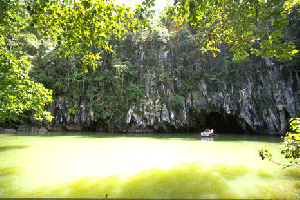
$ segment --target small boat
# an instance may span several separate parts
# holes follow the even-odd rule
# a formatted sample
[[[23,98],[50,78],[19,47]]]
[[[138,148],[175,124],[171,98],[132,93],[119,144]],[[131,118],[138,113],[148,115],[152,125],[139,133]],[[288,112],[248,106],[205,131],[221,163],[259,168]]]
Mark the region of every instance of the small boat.
[[[205,131],[201,132],[200,136],[201,134],[201,137],[213,137],[214,136],[214,132],[213,129],[206,129]]]

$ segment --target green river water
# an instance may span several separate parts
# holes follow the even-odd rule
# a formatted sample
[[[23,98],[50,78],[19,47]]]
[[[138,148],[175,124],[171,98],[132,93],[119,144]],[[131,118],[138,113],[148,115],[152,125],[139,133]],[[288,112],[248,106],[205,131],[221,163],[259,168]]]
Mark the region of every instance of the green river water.
[[[18,134],[0,134],[0,197],[43,198],[107,198],[138,198],[149,198],[153,199],[170,198],[196,199],[201,198],[277,198],[291,199],[300,198],[300,167],[284,168],[268,161],[262,161],[257,152],[256,147],[264,143],[272,152],[274,158],[280,161],[285,161],[279,151],[281,139],[269,136],[247,135],[219,134],[212,140],[201,139],[199,134],[138,134],[134,135],[110,134],[68,133],[53,133],[42,136]]]

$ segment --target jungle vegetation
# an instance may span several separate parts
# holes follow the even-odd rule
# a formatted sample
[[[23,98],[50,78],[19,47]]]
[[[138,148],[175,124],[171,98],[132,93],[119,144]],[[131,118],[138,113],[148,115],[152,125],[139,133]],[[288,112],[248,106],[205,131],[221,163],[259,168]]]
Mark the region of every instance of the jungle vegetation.
[[[31,116],[40,121],[46,120],[51,121],[53,117],[45,106],[54,100],[64,97],[70,114],[75,114],[82,104],[94,112],[94,117],[106,125],[113,119],[117,121],[122,119],[133,102],[142,101],[145,93],[137,65],[144,65],[144,70],[158,74],[155,78],[159,84],[167,84],[172,81],[172,74],[168,73],[170,67],[176,68],[176,73],[181,79],[182,87],[178,93],[167,98],[168,106],[177,109],[181,109],[183,96],[194,89],[200,76],[209,82],[211,87],[220,88],[225,85],[235,87],[265,58],[282,63],[298,74],[300,59],[298,51],[300,45],[299,2],[295,0],[245,0],[241,1],[227,0],[177,0],[163,13],[158,14],[148,9],[154,4],[154,0],[147,0],[133,8],[118,5],[109,0],[86,0],[82,1],[70,0],[61,1],[51,0],[0,0],[0,123],[23,123]],[[296,159],[300,157],[299,150],[299,118],[290,120],[291,130],[284,138],[282,152],[286,158]],[[171,52],[174,62],[165,67],[160,61],[160,55],[156,54],[158,48]],[[272,155],[264,146],[259,151],[260,157],[272,159]],[[139,59],[143,53],[146,59]],[[291,165],[299,165],[295,160]],[[267,102],[269,98],[260,98]],[[232,81],[233,76],[236,80]]]
[[[168,106],[179,110],[182,106],[182,100],[185,95],[196,88],[197,82],[201,76],[214,88],[236,87],[266,58],[283,64],[298,74],[300,59],[298,51],[300,45],[299,28],[299,2],[295,0],[259,0],[255,1],[249,0],[240,1],[228,0],[177,0],[163,13],[158,14],[149,9],[156,1],[146,0],[140,5],[136,4],[134,8],[118,5],[109,0],[87,0],[83,1],[69,0],[62,1],[46,0],[0,0],[0,104],[0,123],[23,123],[31,116],[40,121],[46,120],[51,121],[53,117],[45,106],[55,100],[63,98],[70,114],[75,114],[82,105],[94,112],[94,117],[105,124],[123,119],[132,102],[142,101],[145,94],[138,66],[142,65],[144,70],[158,75],[148,79],[155,78],[158,84],[163,85],[173,81],[169,68],[174,68],[181,81],[181,89],[167,98]],[[164,52],[169,51],[173,58],[168,65],[162,65],[161,56],[157,54],[157,48]],[[258,96],[263,101],[269,100]]]
[[[33,111],[35,118],[39,120],[52,120],[51,115],[43,107],[59,96],[63,96],[69,99],[68,104],[69,112],[73,114],[82,103],[95,111],[95,117],[107,120],[117,116],[122,117],[115,112],[126,110],[133,101],[139,101],[143,95],[143,91],[139,83],[138,70],[136,65],[140,60],[140,47],[142,44],[146,58],[142,62],[146,69],[158,72],[161,83],[167,83],[172,81],[167,66],[160,66],[159,56],[154,54],[153,50],[159,48],[171,50],[176,62],[169,65],[177,67],[183,83],[182,94],[175,95],[168,100],[170,106],[180,107],[180,98],[195,87],[195,82],[200,74],[217,87],[223,84],[231,84],[231,77],[235,75],[242,80],[247,73],[238,74],[245,71],[253,70],[251,64],[261,57],[274,58],[279,61],[295,59],[288,63],[294,69],[299,62],[298,50],[299,46],[298,15],[298,1],[293,0],[251,1],[213,0],[205,1],[177,0],[163,13],[158,16],[149,9],[155,2],[151,0],[144,1],[142,5],[135,4],[135,8],[117,5],[112,1],[94,0],[78,1],[70,0],[62,1],[44,0],[40,1],[30,0],[21,0],[17,1],[1,0],[0,27],[1,35],[0,39],[1,61],[1,91],[0,122],[17,121],[24,118],[23,112]],[[180,69],[181,64],[185,65],[187,69]]]

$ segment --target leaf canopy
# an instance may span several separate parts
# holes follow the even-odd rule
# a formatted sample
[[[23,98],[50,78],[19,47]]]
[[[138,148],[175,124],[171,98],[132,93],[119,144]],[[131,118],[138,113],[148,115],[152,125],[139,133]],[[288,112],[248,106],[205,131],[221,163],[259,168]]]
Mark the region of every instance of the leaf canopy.
[[[26,110],[34,110],[34,118],[41,121],[44,119],[51,121],[53,117],[51,116],[50,112],[45,111],[44,106],[52,101],[52,96],[51,98],[52,91],[47,89],[41,84],[31,80],[28,74],[32,66],[30,62],[24,57],[14,55],[21,53],[11,47],[14,45],[10,45],[7,38],[22,38],[21,30],[26,27],[29,19],[19,1],[14,1],[0,0],[0,123],[4,123],[7,118],[15,119]]]
[[[300,0],[243,0],[239,1],[233,0],[176,0],[174,5],[168,8],[167,12],[169,17],[176,21],[180,26],[185,22],[194,27],[199,28],[200,32],[198,36],[198,44],[202,46],[202,52],[211,51],[215,56],[221,51],[219,46],[224,42],[232,46],[230,50],[234,53],[233,61],[239,61],[243,60],[251,54],[264,57],[275,57],[281,60],[291,60],[294,55],[298,53],[293,42],[283,41],[283,30],[289,23],[287,16],[291,9]]]
[[[148,2],[144,7],[140,6],[133,12],[130,7],[121,6],[116,4],[111,0],[106,1],[102,0],[87,0],[83,1],[71,0],[64,1],[48,0],[41,0],[30,4],[29,8],[34,26],[40,30],[43,36],[47,37],[49,36],[57,42],[57,49],[65,56],[72,54],[83,54],[82,61],[84,71],[87,72],[88,70],[87,66],[91,66],[93,70],[97,66],[95,61],[101,59],[100,55],[93,52],[91,47],[103,49],[106,51],[112,51],[112,47],[108,41],[113,37],[119,38],[130,29],[137,30],[139,26],[146,25],[146,21],[135,17],[135,15],[141,15],[147,6],[152,6]]]

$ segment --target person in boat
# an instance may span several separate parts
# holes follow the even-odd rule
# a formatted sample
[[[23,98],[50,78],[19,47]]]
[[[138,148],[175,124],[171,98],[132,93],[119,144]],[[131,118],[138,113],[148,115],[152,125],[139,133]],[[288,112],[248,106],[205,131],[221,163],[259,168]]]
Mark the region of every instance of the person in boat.
[[[211,129],[206,129],[205,131],[201,132],[201,136],[208,137],[209,136],[213,136],[214,134],[214,133],[213,129],[209,130]]]

